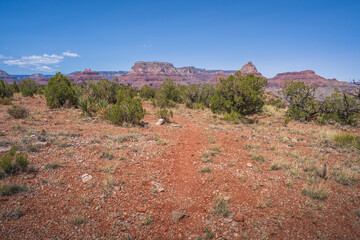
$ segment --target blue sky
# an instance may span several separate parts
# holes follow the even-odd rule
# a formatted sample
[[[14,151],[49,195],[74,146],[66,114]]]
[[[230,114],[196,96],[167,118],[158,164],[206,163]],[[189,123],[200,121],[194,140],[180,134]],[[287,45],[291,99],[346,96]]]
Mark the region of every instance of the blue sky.
[[[53,73],[57,71],[68,73],[89,68],[96,70],[129,70],[135,61],[163,61],[173,63],[175,67],[192,66],[209,69],[238,69],[251,60],[265,77],[272,77],[281,72],[306,70],[310,69],[327,78],[336,78],[342,81],[360,78],[360,1],[302,0],[272,1],[229,1],[225,0],[213,1],[168,1],[98,1],[12,0],[0,0],[0,69],[12,74],[40,73]]]

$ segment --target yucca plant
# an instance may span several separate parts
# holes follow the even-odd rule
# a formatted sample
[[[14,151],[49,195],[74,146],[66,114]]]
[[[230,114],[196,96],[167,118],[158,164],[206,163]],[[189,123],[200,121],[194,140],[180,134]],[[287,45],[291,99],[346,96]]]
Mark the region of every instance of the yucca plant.
[[[97,112],[100,116],[105,118],[106,117],[108,112],[108,108],[109,104],[107,100],[101,99],[100,99],[97,104],[96,106],[97,108]]]
[[[79,99],[78,103],[79,107],[83,112],[84,115],[87,116],[92,116],[91,111],[90,103],[89,102],[88,98],[85,98],[83,97]]]

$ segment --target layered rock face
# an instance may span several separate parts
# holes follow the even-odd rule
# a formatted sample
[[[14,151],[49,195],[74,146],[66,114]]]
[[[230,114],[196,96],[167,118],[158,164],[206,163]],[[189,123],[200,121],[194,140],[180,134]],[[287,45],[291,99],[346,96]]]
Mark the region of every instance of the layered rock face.
[[[69,75],[69,79],[75,82],[76,83],[80,84],[84,83],[89,80],[95,81],[99,81],[105,78],[97,72],[93,71],[90,69],[86,69],[82,72],[77,72]]]
[[[49,78],[42,74],[34,74],[29,77],[29,78],[33,80],[41,85],[46,85],[49,80]]]
[[[124,75],[120,78],[120,82],[138,87],[148,84],[156,88],[160,86],[167,78],[169,78],[181,84],[198,84],[208,79],[206,71],[203,69],[198,69],[194,67],[190,67],[176,68],[171,63],[163,62],[136,62],[128,74]]]
[[[252,74],[256,76],[263,77],[261,73],[260,74],[254,64],[250,61],[240,69],[242,75],[247,75]]]
[[[5,82],[12,83],[14,82],[15,78],[11,77],[9,74],[4,71],[0,70],[0,79],[4,80]]]
[[[282,88],[286,80],[289,81],[293,80],[294,81],[300,81],[305,83],[310,86],[323,87],[347,87],[348,83],[344,82],[340,82],[335,79],[326,79],[316,74],[314,73],[316,72],[309,70],[305,70],[307,71],[293,72],[289,72],[277,74],[275,77],[268,80],[268,87]]]

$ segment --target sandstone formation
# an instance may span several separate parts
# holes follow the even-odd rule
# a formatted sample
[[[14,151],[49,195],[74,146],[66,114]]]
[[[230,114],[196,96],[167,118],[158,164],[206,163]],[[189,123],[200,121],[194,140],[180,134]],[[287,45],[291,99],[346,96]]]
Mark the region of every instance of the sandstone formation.
[[[347,87],[349,83],[337,81],[336,79],[326,79],[316,74],[314,73],[316,72],[309,70],[305,70],[307,71],[293,72],[289,72],[277,74],[275,77],[268,80],[268,87],[282,88],[285,81],[292,81],[290,80],[296,81],[300,81],[305,83],[310,86],[323,87]]]
[[[110,81],[114,81],[116,77],[118,79],[119,79],[124,75],[128,73],[128,71],[98,71],[98,73],[106,79]]]
[[[28,77],[41,85],[46,85],[49,80],[49,78],[42,74],[34,74]]]
[[[247,75],[252,74],[256,76],[263,77],[261,73],[260,74],[254,64],[250,61],[240,69],[242,75]]]
[[[82,72],[76,72],[69,75],[69,79],[75,82],[75,83],[80,84],[84,83],[89,80],[95,81],[99,81],[105,78],[97,72],[93,71],[90,69],[86,69]]]

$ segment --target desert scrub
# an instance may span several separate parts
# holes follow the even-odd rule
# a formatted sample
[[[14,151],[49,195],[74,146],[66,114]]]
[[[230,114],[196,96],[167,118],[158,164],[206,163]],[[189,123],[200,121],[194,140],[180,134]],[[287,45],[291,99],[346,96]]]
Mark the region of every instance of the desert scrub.
[[[10,108],[7,110],[8,114],[15,118],[16,119],[23,119],[27,117],[28,117],[29,113],[29,112],[25,107],[21,107],[16,105],[13,105],[12,108]]]
[[[108,119],[113,123],[117,125],[123,125],[125,122],[134,125],[140,124],[140,122],[144,117],[146,113],[146,111],[143,107],[141,102],[140,99],[138,99],[126,98],[124,101],[116,103],[117,104],[113,105],[108,114]]]
[[[103,152],[101,156],[100,157],[100,158],[104,158],[110,160],[114,159],[114,155],[109,153],[110,152]]]
[[[75,226],[80,225],[88,223],[87,222],[86,218],[84,216],[78,215],[74,215],[76,216],[73,216],[70,222],[74,225],[77,225]]]
[[[207,166],[203,168],[203,170],[202,168],[200,172],[202,173],[206,173],[211,172],[211,168]]]
[[[15,184],[4,184],[0,189],[0,196],[9,196],[17,194],[22,192],[26,192],[28,190],[26,186]]]
[[[360,137],[358,136],[347,133],[341,133],[334,136],[334,139],[337,145],[343,147],[353,147],[359,149],[360,149]]]
[[[33,97],[34,95],[37,91],[39,87],[39,83],[38,85],[34,80],[31,80],[30,78],[26,78],[28,79],[21,80],[18,85],[20,90],[22,94],[22,96],[27,97]]]
[[[65,75],[63,75],[59,72],[52,77],[50,79],[46,86],[45,90],[45,94],[46,102],[47,106],[51,108],[58,108],[64,106],[65,104],[69,106],[74,105],[76,105],[78,100],[76,95],[75,90],[70,81]]]
[[[270,167],[270,170],[277,171],[275,170],[280,170],[284,168],[287,168],[288,167],[286,163],[284,162],[277,161],[273,161]]]
[[[45,169],[49,169],[47,170],[52,169],[54,169],[52,170],[57,169],[63,167],[58,163],[48,163],[45,167]]]
[[[12,103],[11,99],[10,99],[6,97],[4,98],[0,98],[0,105],[11,105]]]
[[[26,155],[22,154],[22,153],[11,155],[12,153],[2,157],[0,162],[0,166],[5,173],[10,174],[14,174],[17,172],[22,171],[26,171],[27,167],[28,167],[29,163],[27,159]]]
[[[327,199],[327,198],[329,194],[328,190],[323,187],[322,185],[317,185],[319,186],[309,187],[304,187],[302,190],[302,194],[316,200],[323,200]]]
[[[356,182],[356,178],[354,174],[349,170],[342,170],[338,171],[335,171],[332,176],[332,178],[338,183],[347,186],[347,185],[351,185]]]
[[[249,154],[249,157],[254,160],[261,163],[264,162],[265,162],[265,158],[261,155]]]
[[[225,217],[228,215],[228,200],[220,196],[218,196],[215,201],[214,206],[213,214],[216,215],[221,215]]]

